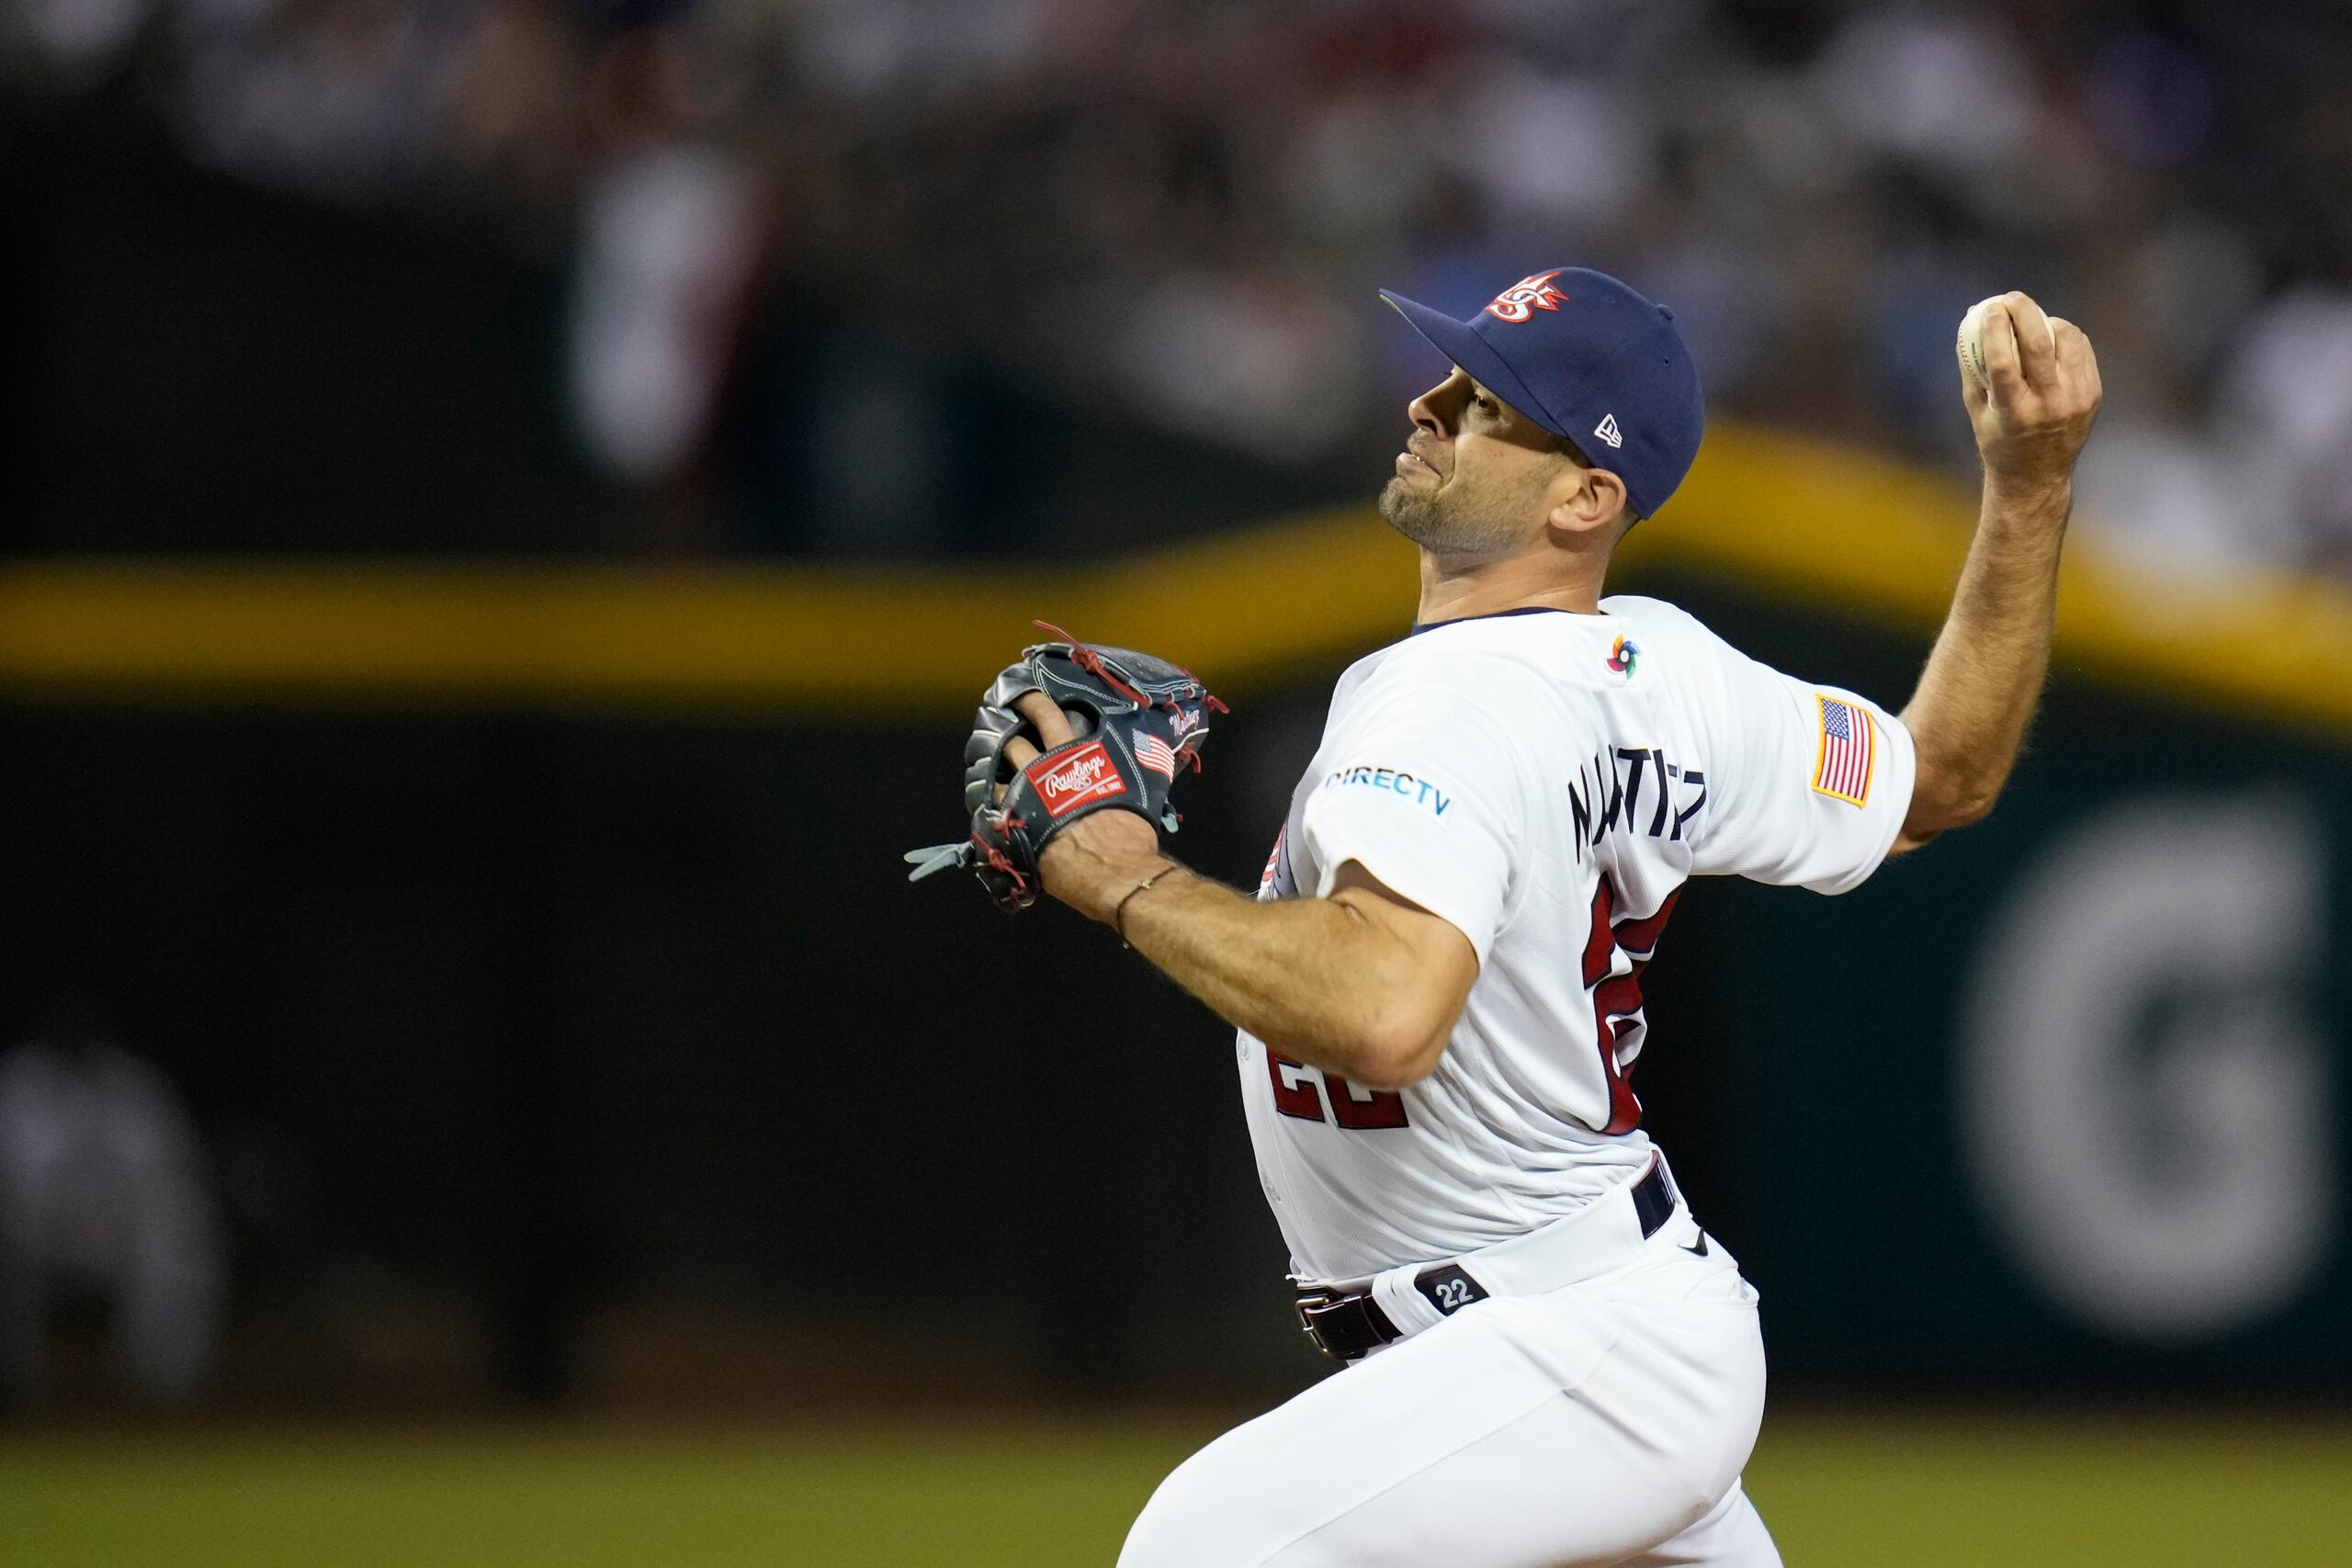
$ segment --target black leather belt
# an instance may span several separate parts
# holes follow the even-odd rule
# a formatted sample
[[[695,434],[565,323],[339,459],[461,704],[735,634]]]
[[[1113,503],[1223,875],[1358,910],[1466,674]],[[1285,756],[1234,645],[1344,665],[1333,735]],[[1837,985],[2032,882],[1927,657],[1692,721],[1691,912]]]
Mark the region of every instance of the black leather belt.
[[[1295,1306],[1303,1330],[1320,1350],[1343,1362],[1351,1362],[1403,1337],[1368,1291],[1338,1293],[1302,1285]],[[1415,1288],[1445,1316],[1488,1295],[1487,1292],[1457,1264],[1435,1265],[1414,1277]],[[1653,1159],[1650,1169],[1633,1185],[1632,1196],[1644,1240],[1654,1235],[1671,1214],[1676,1200],[1662,1159]]]

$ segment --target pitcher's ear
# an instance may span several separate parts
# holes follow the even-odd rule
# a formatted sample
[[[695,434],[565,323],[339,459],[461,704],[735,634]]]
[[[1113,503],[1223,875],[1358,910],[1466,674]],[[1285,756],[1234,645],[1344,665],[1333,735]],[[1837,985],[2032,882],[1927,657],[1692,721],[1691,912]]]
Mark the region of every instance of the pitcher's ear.
[[[1573,533],[1585,534],[1606,530],[1612,539],[1621,529],[1623,518],[1631,511],[1623,479],[1607,469],[1580,466],[1572,469],[1577,479],[1577,487],[1555,504],[1546,520],[1551,526]]]

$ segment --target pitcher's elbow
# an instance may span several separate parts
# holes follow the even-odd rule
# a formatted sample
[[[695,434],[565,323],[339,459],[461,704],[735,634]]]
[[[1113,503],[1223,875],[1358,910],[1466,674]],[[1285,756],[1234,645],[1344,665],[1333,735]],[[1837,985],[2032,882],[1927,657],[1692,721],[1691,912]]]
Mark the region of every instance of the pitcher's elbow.
[[[1451,1030],[1432,1027],[1427,1021],[1398,1018],[1377,1021],[1366,1027],[1357,1042],[1358,1062],[1349,1077],[1367,1089],[1383,1092],[1396,1092],[1433,1073],[1444,1049]]]
[[[1906,817],[1905,832],[1923,838],[1979,822],[1991,814],[2006,784],[2006,771],[1992,775],[1962,770],[1929,765],[1923,762],[1915,778],[1912,803]]]
[[[1358,1067],[1348,1075],[1351,1082],[1376,1092],[1398,1092],[1427,1077],[1435,1067],[1436,1054],[1405,1053],[1383,1051],[1365,1055]]]
[[[1952,807],[1953,827],[1968,826],[1982,821],[1992,814],[2006,788],[2007,773],[2006,769],[1999,775],[1973,782],[1962,790]]]

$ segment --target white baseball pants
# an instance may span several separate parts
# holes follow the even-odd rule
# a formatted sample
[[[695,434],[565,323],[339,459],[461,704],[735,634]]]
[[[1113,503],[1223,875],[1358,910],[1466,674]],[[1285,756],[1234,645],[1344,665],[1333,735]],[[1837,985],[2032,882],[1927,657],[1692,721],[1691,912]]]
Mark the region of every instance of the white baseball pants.
[[[1699,1228],[1682,1206],[1623,1266],[1541,1295],[1494,1296],[1377,1352],[1210,1444],[1166,1478],[1130,1531],[1119,1568],[1779,1568],[1777,1549],[1737,1482],[1759,1426],[1766,1376],[1754,1292],[1719,1243],[1698,1256]]]

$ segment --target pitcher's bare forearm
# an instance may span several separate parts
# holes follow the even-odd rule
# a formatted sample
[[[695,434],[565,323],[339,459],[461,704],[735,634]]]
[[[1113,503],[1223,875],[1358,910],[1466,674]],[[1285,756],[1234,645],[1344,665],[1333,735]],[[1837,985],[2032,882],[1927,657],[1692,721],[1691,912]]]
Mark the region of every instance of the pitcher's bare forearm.
[[[1363,886],[1341,887],[1330,897],[1261,901],[1182,869],[1129,901],[1119,924],[1128,943],[1216,1012],[1285,1055],[1379,1089],[1401,1087],[1433,1067],[1476,971],[1475,956],[1459,932]],[[1430,952],[1430,944],[1451,942],[1460,953]],[[1399,918],[1416,922],[1416,928],[1399,930]]]
[[[1946,619],[1904,718],[1921,761],[1906,839],[1977,820],[1990,810],[2014,766],[2046,680],[2054,632],[2058,570],[2072,492],[2066,484],[2023,496],[2002,494],[1988,482],[1979,523]]]

